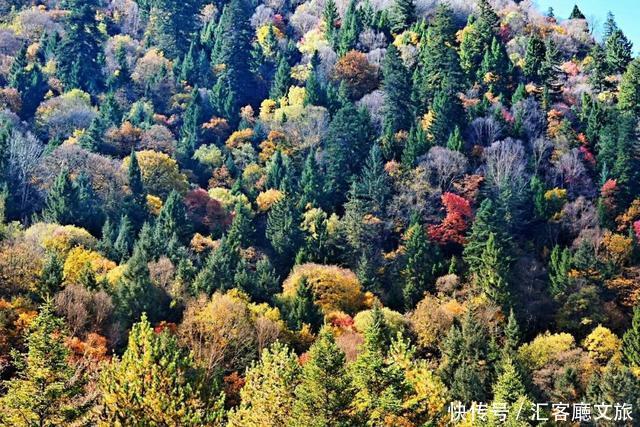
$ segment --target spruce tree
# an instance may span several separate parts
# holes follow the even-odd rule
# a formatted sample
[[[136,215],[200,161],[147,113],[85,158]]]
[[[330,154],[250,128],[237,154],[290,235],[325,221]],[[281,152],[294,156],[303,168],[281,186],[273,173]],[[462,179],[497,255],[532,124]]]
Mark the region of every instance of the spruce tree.
[[[41,273],[38,285],[38,293],[40,297],[44,299],[52,297],[61,289],[63,282],[63,262],[60,256],[55,252],[49,252],[46,256],[44,264]]]
[[[302,368],[301,381],[295,390],[296,399],[293,410],[293,420],[291,425],[295,427],[320,426],[347,426],[350,420],[349,411],[352,388],[345,368],[346,362],[345,354],[336,344],[334,336],[329,328],[322,328],[316,340],[307,353],[307,359]]]
[[[104,213],[98,197],[95,192],[91,181],[88,175],[83,172],[78,175],[75,183],[77,190],[77,208],[78,216],[77,220],[78,224],[88,230],[93,234],[97,234],[101,228],[104,218]]]
[[[324,182],[322,174],[320,173],[319,166],[316,161],[314,152],[310,152],[307,156],[305,161],[300,180],[300,185],[301,193],[299,207],[304,210],[309,205],[316,207],[322,207],[324,202],[323,191]]]
[[[400,33],[411,26],[416,21],[416,7],[413,0],[395,0],[390,10],[390,14],[391,30],[395,33]]]
[[[625,358],[632,367],[640,367],[640,307],[634,307],[631,327],[624,333],[622,351]]]
[[[129,335],[128,344],[122,357],[114,357],[104,368],[100,375],[99,387],[104,400],[104,407],[99,416],[101,421],[106,424],[141,425],[180,425],[184,426],[219,425],[224,418],[224,398],[221,381],[216,378],[209,378],[198,366],[188,350],[181,347],[176,336],[166,330],[157,334],[143,313],[140,321],[133,326]]]
[[[129,193],[126,200],[127,208],[127,215],[134,225],[134,229],[139,229],[148,216],[148,211],[146,197],[146,193],[142,179],[142,175],[138,161],[136,152],[132,150],[127,171]]]
[[[620,29],[616,29],[606,40],[605,45],[605,51],[606,61],[610,73],[615,74],[623,73],[632,59],[633,44],[629,41],[625,35]]]
[[[359,37],[362,26],[356,0],[350,0],[344,15],[340,29],[338,46],[337,47],[337,53],[341,56],[345,54],[349,51],[355,48]]]
[[[442,271],[443,267],[442,257],[438,247],[430,242],[426,234],[424,226],[419,223],[413,223],[405,235],[406,240],[405,247],[405,262],[404,267],[401,273],[404,280],[403,294],[405,307],[409,312],[422,298],[424,293],[434,286],[437,275]]]
[[[269,97],[274,100],[278,100],[283,97],[287,95],[290,87],[292,83],[291,74],[291,68],[285,56],[281,55],[279,59],[278,65],[272,86],[270,92]]]
[[[276,264],[280,272],[284,273],[290,268],[302,243],[302,237],[299,225],[301,221],[300,213],[296,206],[296,203],[292,195],[285,195],[285,197],[274,205],[268,213],[266,229],[266,236],[276,255]]]
[[[551,295],[555,297],[563,294],[568,288],[570,281],[569,272],[572,266],[572,259],[571,250],[568,248],[561,249],[557,244],[553,249],[550,255],[549,268],[548,267]]]
[[[574,6],[571,13],[569,17],[569,19],[586,19],[585,15],[582,12],[577,5],[574,5]]]
[[[216,290],[228,290],[234,288],[234,278],[236,274],[240,260],[240,256],[239,247],[231,242],[229,238],[225,236],[221,239],[219,247],[214,250],[209,256],[193,283],[193,293],[196,294],[203,292],[207,294],[211,294]]]
[[[122,261],[127,260],[131,254],[133,250],[135,239],[135,231],[129,217],[125,215],[121,218],[118,229],[118,232],[113,244],[113,249],[117,260]]]
[[[518,401],[526,392],[523,382],[519,373],[510,357],[506,357],[502,362],[502,372],[493,387],[494,399],[495,402],[504,403],[511,405]]]
[[[96,12],[99,5],[98,0],[68,0],[67,4],[70,11],[67,18],[65,34],[56,51],[57,62],[56,71],[66,89],[80,88],[91,93],[97,93],[102,86],[102,76],[101,53],[102,35],[99,30],[96,18]]]
[[[188,240],[190,232],[190,224],[186,212],[186,208],[182,196],[177,191],[173,190],[169,195],[160,212],[156,220],[155,229],[156,241],[161,242],[166,242],[175,234],[179,241],[184,243]]]
[[[78,218],[78,191],[76,186],[71,179],[68,168],[63,168],[58,175],[47,195],[43,216],[47,221],[57,223],[63,225],[74,224]]]
[[[534,33],[529,37],[526,48],[523,67],[523,74],[528,78],[535,81],[538,81],[540,75],[540,71],[542,66],[542,62],[545,57],[546,49],[544,42],[538,35]]]
[[[309,325],[313,330],[317,331],[323,319],[320,309],[316,304],[314,298],[313,291],[305,277],[297,287],[295,296],[289,304],[288,311],[288,319],[289,327],[293,330],[301,330],[304,324]]]
[[[26,353],[15,353],[13,362],[17,368],[17,374],[11,379],[2,382],[4,393],[0,400],[1,413],[0,423],[17,427],[70,425],[79,420],[92,403],[90,399],[83,399],[82,379],[75,377],[74,369],[69,365],[69,350],[66,345],[67,334],[63,320],[56,317],[51,302],[47,302],[41,307],[40,312],[30,325],[26,339]]]
[[[636,117],[640,117],[640,58],[636,58],[628,65],[627,69],[623,75],[620,84],[620,89],[618,107],[622,110],[632,112]]]
[[[155,46],[163,52],[167,57],[176,58],[184,54],[190,46],[190,41],[196,28],[197,22],[197,14],[201,5],[201,0],[157,0],[152,2],[147,30],[145,34],[148,44]]]
[[[180,138],[176,148],[176,155],[182,164],[189,164],[195,151],[199,144],[200,132],[200,128],[203,114],[200,99],[200,94],[197,87],[192,90],[187,107],[183,115],[183,122],[180,131]]]
[[[326,100],[326,96],[324,92],[324,89],[320,80],[318,69],[320,62],[319,56],[317,50],[315,50],[310,62],[311,66],[310,74],[305,83],[305,99],[304,101],[305,105],[313,105],[320,106],[325,104]]]
[[[406,95],[411,94],[411,81],[409,73],[404,65],[397,49],[392,43],[388,48],[383,63],[383,85],[385,97],[384,98],[384,124],[385,132],[393,134],[401,130],[409,130],[413,121],[413,108],[410,97]]]
[[[336,26],[339,19],[339,15],[336,4],[334,0],[328,0],[325,4],[322,17],[326,30],[326,38],[330,43],[334,50],[338,51],[339,41],[339,28]]]

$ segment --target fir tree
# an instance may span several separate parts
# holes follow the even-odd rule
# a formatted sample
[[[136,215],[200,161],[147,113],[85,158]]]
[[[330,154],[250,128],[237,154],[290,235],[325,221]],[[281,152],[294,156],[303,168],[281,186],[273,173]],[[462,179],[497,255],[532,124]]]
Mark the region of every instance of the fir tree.
[[[526,77],[535,81],[539,78],[543,60],[544,60],[546,53],[546,48],[544,42],[537,34],[534,34],[529,37],[525,53],[523,68],[523,72]]]
[[[180,242],[184,242],[188,240],[190,232],[190,225],[186,213],[186,209],[182,197],[177,191],[173,190],[169,195],[159,214],[155,224],[155,234],[158,242],[167,242],[174,234]]]
[[[623,75],[620,84],[619,102],[618,106],[620,109],[634,113],[636,117],[640,116],[640,58],[635,58],[628,66],[626,71]]]
[[[290,87],[292,83],[291,74],[291,68],[285,56],[281,55],[279,59],[278,65],[272,86],[270,92],[269,96],[271,99],[278,100],[283,97],[287,95]]]
[[[357,9],[357,4],[356,0],[350,0],[344,15],[340,29],[338,46],[337,47],[337,53],[341,56],[345,54],[356,47],[356,46],[361,29],[360,15]]]
[[[180,131],[180,139],[177,145],[176,150],[177,158],[184,164],[189,164],[195,151],[199,144],[200,132],[200,128],[202,120],[202,109],[200,99],[200,94],[197,87],[192,90],[190,98],[183,116],[183,122]]]
[[[557,244],[553,249],[550,255],[549,268],[550,291],[553,296],[558,296],[563,294],[567,289],[570,283],[569,272],[572,266],[572,259],[571,252],[569,248],[560,249],[560,248]]]
[[[344,426],[349,425],[350,418],[348,410],[350,405],[352,388],[345,368],[346,362],[345,354],[336,344],[333,334],[329,328],[322,328],[316,340],[307,353],[308,357],[302,368],[301,381],[295,390],[296,400],[293,410],[293,418],[292,427],[320,426],[330,425],[335,426]]]
[[[38,293],[40,297],[44,299],[52,297],[61,289],[63,282],[63,262],[60,257],[56,252],[49,252],[46,256],[38,284]]]
[[[305,99],[304,101],[305,105],[314,105],[319,106],[325,104],[325,95],[323,86],[322,86],[318,72],[318,66],[320,62],[319,56],[317,50],[315,50],[310,62],[311,64],[311,71],[305,83]]]
[[[47,221],[57,223],[63,225],[73,224],[77,221],[78,215],[78,191],[76,186],[71,179],[68,168],[63,168],[56,178],[52,186],[47,195],[43,216]]]
[[[198,366],[189,352],[180,346],[176,337],[166,330],[160,333],[155,332],[144,313],[141,320],[132,327],[129,337],[127,348],[121,358],[115,357],[106,365],[100,375],[99,386],[105,402],[103,410],[100,415],[100,420],[106,424],[145,425],[159,424],[166,425],[176,424],[185,426],[214,425],[221,423],[224,415],[224,399],[221,382],[216,378],[208,378]]]
[[[309,205],[316,207],[322,207],[324,202],[323,191],[324,182],[323,177],[320,172],[319,167],[315,159],[315,153],[309,152],[305,161],[300,180],[300,185],[301,193],[299,207],[304,210]]]
[[[100,59],[102,38],[96,18],[96,12],[98,5],[98,0],[68,0],[68,5],[70,12],[67,18],[65,35],[58,47],[56,55],[57,59],[57,73],[66,89],[79,88],[94,94],[102,87],[102,68]]]
[[[163,53],[169,57],[174,58],[178,57],[185,53],[190,46],[190,40],[196,28],[197,22],[196,16],[202,3],[198,0],[188,0],[184,1],[172,0],[157,0],[152,3],[150,11],[149,22],[145,35],[148,43],[158,47]]]
[[[519,373],[510,357],[508,357],[502,361],[502,371],[495,384],[493,390],[495,402],[506,403],[511,405],[518,401],[523,395],[524,397],[526,391]]]
[[[129,194],[127,198],[127,215],[133,223],[135,229],[139,229],[139,228],[148,216],[148,211],[146,199],[146,193],[142,179],[142,175],[137,158],[136,152],[132,150],[127,171]]]
[[[93,234],[97,234],[101,227],[104,220],[104,213],[99,203],[99,199],[95,192],[91,181],[88,175],[83,172],[78,175],[75,183],[77,190],[77,206],[78,216],[77,220],[78,224],[88,230]]]
[[[285,195],[285,197],[274,205],[269,212],[267,219],[266,236],[277,257],[277,264],[279,271],[286,272],[291,265],[299,249],[302,242],[302,236],[299,228],[300,220],[300,213],[295,205],[295,201],[290,195]]]
[[[401,130],[406,130],[410,129],[413,119],[413,109],[410,98],[406,95],[411,93],[411,83],[410,76],[401,59],[397,48],[392,44],[388,46],[383,65],[383,85],[385,93],[384,104],[384,126],[387,133],[394,134]]]
[[[640,307],[635,307],[633,311],[633,315],[631,327],[624,333],[622,351],[625,358],[634,368],[640,366]]]
[[[291,329],[300,331],[304,324],[309,325],[313,330],[317,330],[323,319],[323,317],[319,307],[315,304],[313,292],[311,287],[308,283],[306,279],[303,279],[296,289],[296,293],[288,308],[288,322]]]
[[[411,26],[416,20],[416,7],[412,0],[395,0],[390,12],[391,30],[395,33],[400,33]]]
[[[4,395],[0,399],[0,405],[3,409],[0,415],[0,424],[16,426],[47,426],[68,425],[78,421],[88,408],[92,401],[86,399],[83,406],[83,397],[82,380],[74,377],[74,369],[68,364],[69,350],[66,345],[67,334],[63,320],[54,316],[54,308],[49,301],[42,306],[40,312],[30,325],[26,341],[26,353],[22,354],[16,352],[14,362],[19,372],[11,379],[3,382]]]
[[[624,72],[632,59],[632,50],[633,46],[622,31],[620,29],[616,29],[606,40],[605,45],[605,52],[606,60],[610,73],[617,74]]]
[[[200,272],[196,277],[193,283],[193,294],[203,293],[210,294],[217,290],[228,290],[234,288],[234,278],[237,271],[240,260],[240,256],[239,247],[227,237],[222,237],[219,247],[214,250],[209,256]]]
[[[124,215],[121,219],[119,224],[117,236],[113,244],[113,249],[116,256],[116,259],[122,261],[128,259],[133,250],[135,239],[135,232],[132,224],[128,216]]]
[[[326,28],[327,39],[331,44],[334,50],[338,50],[339,46],[339,39],[340,31],[336,25],[339,19],[339,16],[335,1],[333,0],[328,0],[325,4],[322,17]]]
[[[569,17],[569,19],[581,19],[583,20],[587,18],[585,16],[576,4],[574,6],[571,13]]]

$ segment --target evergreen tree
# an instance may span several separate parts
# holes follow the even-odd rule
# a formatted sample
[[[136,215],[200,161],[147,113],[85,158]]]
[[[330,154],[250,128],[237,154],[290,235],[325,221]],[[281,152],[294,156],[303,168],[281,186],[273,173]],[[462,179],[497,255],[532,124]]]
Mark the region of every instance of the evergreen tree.
[[[221,239],[219,247],[214,250],[209,256],[193,283],[193,293],[196,294],[203,292],[207,294],[211,294],[218,289],[224,291],[234,288],[234,278],[236,274],[240,260],[240,256],[239,247],[226,236]]]
[[[196,28],[197,22],[197,14],[201,5],[201,0],[188,0],[184,1],[172,0],[156,0],[152,2],[147,30],[145,34],[148,44],[156,46],[168,57],[175,58],[184,54],[190,46],[190,41]]]
[[[634,307],[631,327],[626,331],[623,337],[623,342],[622,351],[627,361],[634,367],[640,366],[640,307]]]
[[[119,259],[116,251],[114,245],[118,234],[116,228],[108,216],[102,227],[101,232],[101,239],[98,244],[98,248],[107,258],[112,259]]]
[[[383,64],[383,86],[385,95],[384,102],[384,127],[386,132],[393,134],[401,130],[409,130],[413,121],[413,108],[410,98],[406,95],[411,93],[411,81],[410,76],[401,59],[397,48],[392,44],[388,47]]]
[[[256,268],[254,276],[254,287],[252,295],[257,302],[266,302],[271,301],[272,296],[276,294],[279,290],[279,281],[275,271],[271,263],[267,257],[262,257],[256,264]]]
[[[414,167],[418,158],[426,153],[429,145],[424,130],[420,124],[411,127],[407,139],[402,155],[401,160],[402,166],[410,170]]]
[[[455,90],[455,88],[448,82],[443,82],[443,87],[436,92],[430,112],[433,117],[431,122],[427,130],[429,136],[435,145],[445,146],[451,134],[460,123],[460,119],[464,117],[464,110]]]
[[[43,216],[47,221],[63,225],[74,224],[78,218],[78,191],[76,185],[72,182],[68,168],[63,168],[54,181],[52,186],[47,195]]]
[[[296,293],[288,308],[288,321],[289,325],[292,330],[301,330],[304,324],[308,325],[314,330],[318,329],[323,319],[323,317],[319,307],[315,304],[313,292],[311,287],[308,283],[306,279],[303,279],[296,289]]]
[[[355,391],[352,402],[352,409],[355,419],[366,425],[381,425],[385,419],[399,413],[401,409],[403,397],[407,391],[403,373],[401,369],[387,359],[387,352],[390,344],[387,327],[380,306],[373,308],[371,322],[364,333],[364,341],[361,352],[358,357],[348,368]]]
[[[611,73],[616,74],[623,73],[632,59],[632,52],[633,44],[629,41],[625,35],[620,29],[616,29],[605,41],[605,48],[606,62]]]
[[[299,228],[300,220],[300,213],[296,207],[294,198],[290,195],[285,195],[285,197],[274,205],[268,213],[266,231],[266,236],[276,255],[278,271],[285,273],[290,268],[293,262],[302,242],[302,236]]]
[[[128,259],[133,250],[135,239],[135,232],[132,224],[127,215],[124,215],[121,219],[119,224],[117,236],[113,244],[113,249],[117,260],[123,261]]]
[[[350,186],[350,178],[361,169],[362,163],[370,149],[370,145],[374,134],[368,113],[364,110],[358,110],[352,104],[348,104],[337,111],[329,127],[325,141],[326,152],[331,161],[327,165],[325,176],[325,194],[329,205],[334,208],[342,204],[346,198],[347,192]]]
[[[588,54],[592,59],[588,69],[590,73],[589,82],[596,91],[600,92],[604,90],[607,85],[606,78],[608,74],[608,66],[605,51],[599,43],[595,43]]]
[[[495,402],[505,403],[512,405],[525,395],[526,391],[519,373],[510,357],[508,357],[502,361],[502,371],[495,384],[493,390]]]
[[[200,100],[200,94],[197,87],[192,90],[190,98],[183,116],[183,122],[180,131],[180,139],[176,147],[177,158],[184,164],[189,164],[195,151],[199,144],[200,132],[200,128],[202,120],[202,108]]]
[[[546,55],[546,48],[543,40],[535,33],[529,37],[525,53],[523,68],[523,74],[528,78],[537,81],[540,75],[540,71],[542,67],[542,63]]]
[[[134,246],[136,250],[141,251],[143,258],[150,260],[157,260],[163,252],[166,240],[159,241],[154,228],[148,222],[144,222]]]
[[[507,53],[505,45],[495,37],[491,41],[490,49],[486,51],[482,62],[478,72],[478,80],[486,83],[489,91],[495,95],[505,95],[508,86],[511,79],[512,69],[512,65]]]
[[[300,185],[301,193],[299,207],[305,209],[307,205],[311,205],[315,207],[319,207],[323,206],[324,200],[323,194],[324,188],[324,182],[323,177],[320,173],[319,166],[316,161],[314,152],[310,152],[307,156],[305,161],[300,180]]]
[[[26,341],[26,354],[16,353],[13,361],[19,372],[12,378],[3,382],[4,395],[0,399],[0,423],[17,427],[40,426],[48,427],[73,424],[90,408],[83,406],[83,387],[82,380],[75,377],[73,368],[68,364],[69,350],[65,343],[67,336],[63,320],[55,317],[53,305],[49,302],[42,306],[40,312],[30,325]],[[92,404],[85,400],[85,404]]]
[[[563,294],[567,289],[570,283],[569,272],[572,266],[572,256],[569,248],[560,249],[560,248],[557,244],[553,249],[550,255],[549,268],[550,291],[553,296],[558,296]]]
[[[132,150],[127,171],[129,193],[126,200],[127,206],[127,215],[134,225],[134,229],[139,229],[148,216],[148,211],[146,197],[146,193],[142,179],[142,176],[138,161],[136,152]]]
[[[337,47],[337,53],[341,56],[345,54],[349,51],[355,48],[360,34],[362,24],[361,22],[356,0],[350,0],[344,15],[340,29],[338,46]]]
[[[620,109],[634,113],[636,117],[640,117],[640,58],[635,58],[628,66],[626,71],[623,75],[620,84],[620,89],[618,106]]]
[[[442,257],[438,247],[430,242],[426,234],[424,226],[419,223],[413,223],[405,235],[405,256],[406,260],[401,274],[404,280],[403,294],[405,307],[409,312],[422,298],[424,293],[434,286],[436,277],[443,269]]]
[[[390,10],[390,14],[391,30],[395,33],[400,33],[411,26],[416,21],[416,7],[412,0],[395,0],[391,9]]]
[[[75,183],[77,190],[77,208],[78,214],[77,223],[89,231],[93,234],[97,234],[101,227],[104,220],[104,213],[99,203],[99,199],[94,190],[89,176],[83,172],[78,175]]]
[[[67,3],[70,11],[67,18],[65,35],[59,45],[56,54],[57,60],[56,71],[66,89],[80,88],[91,93],[96,93],[102,86],[102,76],[101,53],[102,35],[99,30],[96,18],[96,11],[99,5],[97,0],[69,0]]]
[[[100,415],[101,421],[113,425],[175,425],[188,426],[217,425],[221,424],[224,416],[224,398],[221,382],[215,378],[207,378],[203,370],[198,367],[187,349],[181,348],[176,337],[166,330],[160,333],[155,332],[144,313],[140,321],[133,326],[130,333],[127,347],[121,358],[115,357],[106,365],[100,376],[99,386],[104,399],[104,409]]]
[[[253,34],[247,14],[248,8],[243,0],[232,0],[225,5],[216,31],[217,35],[212,53],[212,62],[214,66],[224,65],[223,70],[218,74],[216,82],[213,88],[212,103],[218,115],[225,117],[234,126],[238,121],[238,114],[240,107],[249,104],[258,99],[260,94],[255,83],[255,80],[250,68],[251,38]]]
[[[281,55],[279,59],[278,65],[272,86],[270,92],[269,97],[274,100],[278,100],[283,97],[287,95],[290,87],[292,83],[291,74],[291,68],[285,56]]]
[[[351,399],[351,385],[345,368],[346,362],[345,354],[336,344],[333,334],[329,328],[322,328],[316,340],[307,353],[307,359],[302,368],[301,381],[295,390],[296,401],[294,405],[292,426],[297,427],[344,426],[349,425],[350,417],[348,411]]]
[[[390,190],[391,186],[387,172],[384,169],[384,163],[382,155],[382,151],[378,144],[374,144],[371,149],[360,174],[353,184],[350,194],[350,201],[357,197],[362,203],[362,207],[365,211],[378,217],[384,217],[386,209],[386,205],[391,195]]]
[[[328,0],[325,4],[323,12],[323,21],[325,25],[326,29],[326,36],[334,50],[338,51],[339,41],[339,29],[336,25],[340,17],[334,0]]]
[[[63,282],[63,262],[60,257],[55,251],[47,253],[38,284],[38,293],[40,297],[44,299],[52,297],[61,289]]]
[[[117,284],[115,294],[115,298],[117,305],[117,312],[124,325],[130,325],[138,321],[145,312],[152,321],[159,321],[166,315],[168,302],[167,296],[159,289],[155,287],[151,280],[149,269],[147,265],[149,260],[145,258],[143,251],[136,248],[131,257],[127,262],[122,276]]]
[[[305,105],[314,105],[318,106],[323,105],[326,103],[324,89],[321,83],[318,71],[318,67],[320,63],[318,52],[315,50],[310,62],[311,66],[310,74],[305,83],[305,99],[304,101]]]
[[[505,341],[503,350],[503,354],[510,356],[515,356],[518,348],[520,344],[521,336],[520,329],[516,318],[513,309],[511,309],[504,329]]]
[[[574,6],[571,13],[569,17],[569,19],[582,19],[582,20],[586,19],[585,15],[583,14],[577,5],[574,5]]]
[[[179,241],[184,243],[188,240],[190,232],[190,224],[186,212],[186,208],[181,195],[177,191],[173,190],[169,195],[160,212],[156,220],[155,229],[156,241],[161,242],[165,242],[175,235]]]
[[[28,64],[27,55],[27,47],[26,44],[16,53],[9,72],[9,87],[16,89],[20,96],[22,103],[20,112],[23,119],[31,118],[47,92],[48,86],[39,64]]]

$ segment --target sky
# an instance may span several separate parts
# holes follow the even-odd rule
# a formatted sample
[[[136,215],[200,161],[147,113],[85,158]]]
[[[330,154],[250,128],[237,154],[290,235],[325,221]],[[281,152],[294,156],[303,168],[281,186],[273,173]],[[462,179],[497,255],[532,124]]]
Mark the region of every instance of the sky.
[[[619,26],[634,44],[634,52],[640,51],[640,8],[638,4],[638,0],[535,0],[541,11],[546,11],[550,6],[554,8],[554,13],[557,18],[567,19],[576,3],[580,9],[590,22],[597,22],[601,28],[606,18],[608,11],[613,13]]]

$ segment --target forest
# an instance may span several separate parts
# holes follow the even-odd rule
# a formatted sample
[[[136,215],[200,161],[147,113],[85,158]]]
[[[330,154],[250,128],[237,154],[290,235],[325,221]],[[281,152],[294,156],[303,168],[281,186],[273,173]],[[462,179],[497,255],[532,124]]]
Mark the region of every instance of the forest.
[[[434,427],[439,426],[640,425],[640,209],[640,57],[611,12],[599,26],[576,6],[568,17],[540,10],[529,0],[0,0],[0,426]]]

